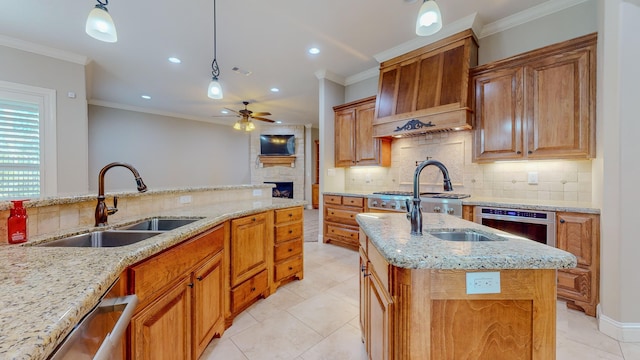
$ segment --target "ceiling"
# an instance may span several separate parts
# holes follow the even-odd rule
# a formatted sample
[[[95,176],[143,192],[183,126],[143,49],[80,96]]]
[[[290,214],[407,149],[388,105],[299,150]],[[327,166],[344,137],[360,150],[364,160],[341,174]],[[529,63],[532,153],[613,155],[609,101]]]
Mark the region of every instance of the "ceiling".
[[[333,74],[334,79],[349,79],[377,68],[378,62],[375,56],[403,44],[428,43],[432,39],[416,37],[414,27],[421,0],[295,0],[216,0],[217,57],[224,94],[223,100],[210,100],[205,93],[210,80],[214,46],[213,0],[176,1],[172,0],[111,0],[107,6],[117,28],[118,43],[104,43],[89,37],[84,31],[86,17],[95,4],[95,0],[20,0],[2,2],[0,14],[0,36],[39,47],[56,49],[88,62],[88,97],[89,103],[233,125],[234,118],[219,118],[224,107],[241,109],[245,100],[250,102],[249,109],[258,112],[272,112],[270,118],[286,124],[311,124],[318,126],[318,73]],[[476,24],[485,25],[547,2],[543,0],[437,0],[443,14],[444,34],[455,24],[475,13]],[[322,52],[312,56],[306,52],[311,47],[318,47]],[[172,64],[167,59],[172,56],[181,58],[182,64]],[[234,66],[252,73],[248,76],[232,71]],[[269,90],[274,87],[281,89],[276,94]],[[142,99],[141,95],[152,96],[149,100]],[[549,3],[567,0],[550,0]]]

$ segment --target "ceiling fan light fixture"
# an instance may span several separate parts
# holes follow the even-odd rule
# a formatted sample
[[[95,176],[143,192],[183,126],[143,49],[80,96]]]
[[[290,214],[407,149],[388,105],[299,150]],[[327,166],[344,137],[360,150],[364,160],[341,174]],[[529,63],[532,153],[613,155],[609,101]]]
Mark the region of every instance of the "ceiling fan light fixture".
[[[421,6],[417,17],[416,24],[416,34],[419,36],[427,36],[432,35],[438,32],[442,27],[442,18],[440,10],[435,0],[425,0]]]
[[[239,119],[234,125],[233,128],[236,130],[242,130],[242,125]]]
[[[90,12],[87,19],[85,30],[88,35],[100,41],[112,43],[117,41],[117,34],[114,22],[107,9],[108,0],[100,1],[102,0],[97,0],[98,4]]]

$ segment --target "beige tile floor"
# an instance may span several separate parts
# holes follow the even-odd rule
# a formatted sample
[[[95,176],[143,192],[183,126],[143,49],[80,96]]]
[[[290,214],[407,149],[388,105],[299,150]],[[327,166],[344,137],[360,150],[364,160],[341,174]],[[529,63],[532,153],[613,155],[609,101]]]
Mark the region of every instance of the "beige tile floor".
[[[359,328],[358,252],[331,245],[307,242],[304,245],[305,267],[305,279],[285,285],[266,299],[262,299],[238,316],[220,339],[214,339],[202,356],[200,360],[353,360],[366,359]],[[566,308],[564,303],[558,301],[557,332],[557,360],[589,360],[593,359],[640,360],[640,344],[621,343],[599,332],[594,318]]]

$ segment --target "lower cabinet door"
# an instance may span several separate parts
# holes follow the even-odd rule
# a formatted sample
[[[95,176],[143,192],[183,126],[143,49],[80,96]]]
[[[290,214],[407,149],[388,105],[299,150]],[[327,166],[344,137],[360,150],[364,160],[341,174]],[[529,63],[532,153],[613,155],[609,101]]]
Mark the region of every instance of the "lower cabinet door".
[[[191,337],[191,276],[183,276],[175,285],[133,317],[130,325],[132,334],[132,341],[131,348],[132,354],[131,358],[138,360],[187,360],[192,359]]]
[[[366,325],[368,332],[367,351],[371,360],[384,360],[391,359],[391,343],[390,339],[391,321],[391,299],[374,273],[368,275],[367,298],[367,307],[368,315],[366,321]]]
[[[195,271],[193,281],[194,285],[193,292],[194,300],[193,307],[195,359],[198,359],[211,340],[216,335],[221,335],[224,330],[224,283],[222,259],[223,259],[223,251],[221,251],[211,258]]]

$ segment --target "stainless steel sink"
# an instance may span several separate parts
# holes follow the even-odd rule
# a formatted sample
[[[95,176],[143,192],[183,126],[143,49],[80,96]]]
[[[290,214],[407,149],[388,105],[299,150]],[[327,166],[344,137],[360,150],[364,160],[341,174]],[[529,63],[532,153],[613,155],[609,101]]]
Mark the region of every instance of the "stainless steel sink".
[[[443,240],[454,241],[467,241],[471,242],[480,241],[501,241],[506,240],[496,236],[490,236],[479,232],[468,230],[462,231],[439,231],[429,232],[429,234]]]
[[[105,231],[96,231],[89,233],[77,235],[52,241],[37,245],[37,246],[52,247],[119,247],[133,244],[157,235],[163,233],[158,231],[118,231],[109,230]]]
[[[155,231],[169,231],[177,228],[194,222],[200,220],[200,218],[156,218],[151,219],[132,224],[123,226],[116,229],[117,230],[132,230]]]

